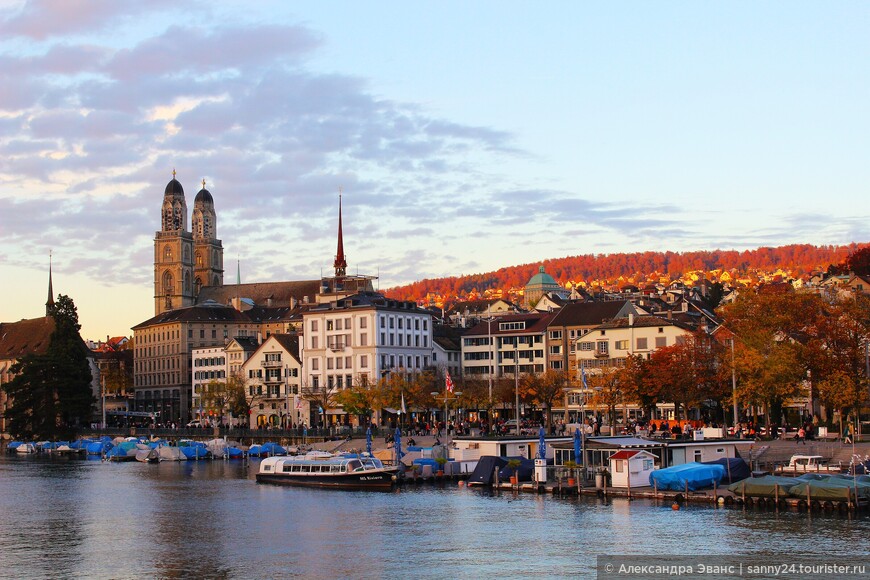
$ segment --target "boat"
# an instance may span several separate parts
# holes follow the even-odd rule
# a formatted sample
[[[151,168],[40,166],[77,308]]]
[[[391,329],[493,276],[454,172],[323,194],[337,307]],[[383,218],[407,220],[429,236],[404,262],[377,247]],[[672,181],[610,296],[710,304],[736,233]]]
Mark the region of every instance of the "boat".
[[[705,464],[694,462],[652,471],[649,477],[650,485],[659,490],[686,491],[695,491],[703,489],[712,488],[720,483],[726,475],[726,469],[720,464]]]
[[[140,462],[147,463],[157,463],[160,457],[157,448],[148,448],[146,449],[138,449],[135,454],[135,459]]]
[[[841,470],[840,466],[831,466],[827,464],[825,458],[820,455],[811,455],[795,454],[789,459],[789,464],[776,471],[776,473],[784,475],[806,473],[839,473]]]
[[[30,443],[23,443],[15,447],[15,452],[18,454],[31,454],[37,452],[37,448],[34,444]]]
[[[387,467],[378,459],[370,456],[358,457],[332,456],[325,457],[321,454],[308,454],[303,456],[275,456],[263,459],[256,477],[257,482],[299,486],[318,487],[337,489],[390,489],[396,480],[397,468]]]

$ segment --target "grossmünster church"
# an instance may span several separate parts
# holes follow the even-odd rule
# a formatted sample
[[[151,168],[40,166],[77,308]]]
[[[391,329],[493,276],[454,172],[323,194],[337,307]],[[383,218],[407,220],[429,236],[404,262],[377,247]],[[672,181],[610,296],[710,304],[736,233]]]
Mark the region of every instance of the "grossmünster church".
[[[338,247],[335,259],[335,276],[312,280],[242,283],[240,279],[224,284],[223,244],[217,236],[217,214],[213,196],[206,188],[205,180],[195,197],[188,230],[188,208],[183,187],[174,174],[165,188],[160,211],[160,230],[154,234],[154,316],[134,326],[134,416],[160,423],[183,423],[190,419],[195,396],[192,384],[192,352],[197,349],[223,348],[231,343],[253,349],[271,334],[296,334],[301,330],[302,314],[314,306],[361,292],[373,292],[371,276],[347,275],[342,239],[340,199],[338,217]],[[279,400],[262,403],[279,414],[287,404]],[[238,365],[227,359],[227,371],[237,371]]]
[[[202,181],[202,189],[195,195],[191,231],[187,227],[188,213],[184,191],[173,170],[173,179],[166,185],[161,213],[161,230],[156,233],[154,249],[154,275],[155,315],[181,307],[193,306],[203,286],[219,287],[223,285],[223,248],[220,240],[216,238],[217,221],[213,197]]]

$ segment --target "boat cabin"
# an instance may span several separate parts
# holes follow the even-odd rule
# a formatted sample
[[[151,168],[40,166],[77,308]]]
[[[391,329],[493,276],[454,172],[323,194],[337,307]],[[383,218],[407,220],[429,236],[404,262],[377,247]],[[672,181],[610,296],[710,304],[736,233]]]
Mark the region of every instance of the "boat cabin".
[[[655,468],[656,456],[647,451],[634,449],[636,450],[622,450],[610,456],[609,461],[613,487],[624,488],[633,488],[649,486],[649,476]]]

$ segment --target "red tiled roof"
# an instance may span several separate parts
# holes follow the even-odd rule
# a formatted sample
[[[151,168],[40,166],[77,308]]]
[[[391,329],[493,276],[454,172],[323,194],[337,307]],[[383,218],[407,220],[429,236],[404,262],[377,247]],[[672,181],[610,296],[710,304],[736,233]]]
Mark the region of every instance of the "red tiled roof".
[[[17,359],[29,354],[43,354],[48,348],[51,335],[55,328],[54,318],[47,316],[33,319],[25,319],[18,322],[8,323],[0,323],[0,358],[11,359]]]

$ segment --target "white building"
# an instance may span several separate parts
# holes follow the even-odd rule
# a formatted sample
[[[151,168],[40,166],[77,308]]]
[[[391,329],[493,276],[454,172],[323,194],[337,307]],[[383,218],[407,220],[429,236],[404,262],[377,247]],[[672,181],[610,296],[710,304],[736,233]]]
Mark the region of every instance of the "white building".
[[[462,338],[462,375],[481,378],[490,376],[497,377],[514,375],[517,365],[520,374],[534,373],[539,374],[544,372],[547,366],[547,328],[555,313],[534,313],[505,315],[481,322],[469,330]]]
[[[250,428],[268,426],[289,428],[307,422],[309,415],[309,403],[301,398],[302,364],[300,354],[300,340],[298,336],[286,334],[272,334],[252,353],[242,365],[241,372],[245,385],[246,394],[251,406],[250,421]]]
[[[192,416],[197,419],[202,419],[204,414],[199,411],[203,408],[202,400],[203,387],[212,381],[226,382],[228,367],[225,346],[215,347],[195,348],[191,350],[192,384]]]
[[[303,313],[304,342],[302,347],[303,387],[309,398],[324,390],[333,393],[357,384],[375,382],[393,372],[411,375],[421,372],[432,364],[432,315],[411,302],[393,300],[373,292],[361,292],[354,295],[319,304]],[[340,408],[327,409],[331,423],[340,422],[347,424],[351,421]]]

